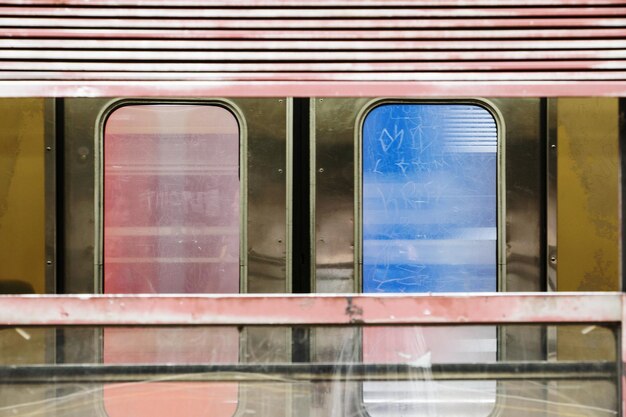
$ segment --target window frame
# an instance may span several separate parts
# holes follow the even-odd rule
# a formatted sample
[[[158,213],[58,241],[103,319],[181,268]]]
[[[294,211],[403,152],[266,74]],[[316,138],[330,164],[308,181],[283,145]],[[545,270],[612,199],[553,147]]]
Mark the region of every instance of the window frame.
[[[94,262],[96,266],[94,279],[95,287],[102,294],[104,290],[104,148],[105,130],[108,119],[115,111],[123,107],[145,105],[172,105],[213,106],[220,107],[228,111],[235,119],[238,125],[239,135],[239,203],[240,207],[239,222],[239,294],[247,293],[247,226],[248,196],[247,138],[248,134],[247,125],[241,109],[232,101],[225,99],[195,99],[123,98],[116,99],[102,107],[96,119],[94,152],[95,162],[95,180],[94,187],[95,203],[94,223],[95,231]]]
[[[356,117],[354,157],[354,194],[355,198],[354,203],[354,287],[354,293],[362,293],[363,279],[363,211],[362,205],[363,197],[363,129],[365,121],[370,112],[381,105],[394,104],[448,104],[473,105],[481,107],[488,111],[494,119],[496,126],[497,141],[496,168],[496,268],[497,292],[506,292],[506,195],[505,134],[506,129],[503,117],[496,105],[488,100],[480,98],[476,99],[417,99],[395,98],[378,98],[372,100],[365,105]]]

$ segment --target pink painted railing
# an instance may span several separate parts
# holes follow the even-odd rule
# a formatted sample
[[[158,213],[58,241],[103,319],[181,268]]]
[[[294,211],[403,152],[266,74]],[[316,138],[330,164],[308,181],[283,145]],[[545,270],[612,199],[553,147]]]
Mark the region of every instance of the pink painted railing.
[[[624,299],[621,293],[507,293],[489,294],[474,293],[468,294],[396,295],[364,295],[360,294],[340,295],[194,295],[67,295],[63,296],[41,295],[0,296],[0,325],[26,326],[83,325],[105,326],[116,325],[334,325],[361,324],[369,325],[410,324],[440,324],[583,323],[621,323]]]
[[[622,416],[626,416],[626,379],[623,370],[626,359],[626,295],[620,293],[523,293],[473,294],[392,295],[235,295],[231,296],[195,295],[36,295],[0,296],[0,326],[59,326],[198,325],[372,325],[411,325],[524,324],[553,324],[598,323],[618,325],[621,331],[622,367],[621,378]]]

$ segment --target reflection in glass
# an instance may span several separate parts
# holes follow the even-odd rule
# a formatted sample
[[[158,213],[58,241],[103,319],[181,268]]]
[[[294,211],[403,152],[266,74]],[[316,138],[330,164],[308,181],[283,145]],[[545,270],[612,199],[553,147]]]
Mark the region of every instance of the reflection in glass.
[[[363,129],[363,292],[427,292],[496,291],[496,161],[497,139],[495,119],[486,109],[473,105],[402,104],[378,106],[367,116]]]
[[[246,337],[248,348],[241,361],[223,356],[233,346],[222,330],[235,328],[216,326],[168,327],[170,338],[163,340],[163,327],[82,328],[70,338],[57,338],[69,328],[0,328],[0,416],[65,417],[101,416],[103,400],[109,415],[187,415],[223,415],[238,402],[237,416],[296,416],[325,417],[366,416],[362,406],[362,385],[377,390],[378,398],[372,397],[373,391],[364,392],[369,415],[410,416],[417,415],[462,416],[478,413],[477,403],[485,402],[483,411],[493,404],[494,394],[499,398],[498,415],[533,417],[564,416],[614,417],[618,411],[619,349],[619,326],[577,325],[557,325],[559,334],[568,333],[568,351],[551,360],[533,359],[497,362],[492,358],[465,367],[461,377],[470,379],[490,374],[495,379],[501,377],[496,394],[476,382],[446,382],[450,375],[459,376],[458,364],[451,364],[440,357],[432,367],[426,355],[421,361],[414,361],[410,354],[430,349],[433,356],[457,344],[463,349],[462,343],[450,343],[450,333],[456,329],[471,335],[473,326],[354,326],[311,326],[316,358],[301,356],[299,361],[289,361],[296,345],[284,343],[295,328],[274,325],[271,329],[245,326],[237,329]],[[367,356],[364,364],[360,335],[376,329],[380,338],[366,340],[366,346],[376,345],[378,357]],[[115,335],[114,343],[107,342],[106,356],[117,358],[118,368],[112,368],[98,360],[103,340]],[[56,358],[43,352],[61,354],[82,352],[60,367]],[[546,325],[511,325],[512,330],[529,329],[538,334],[545,333]],[[518,342],[517,348],[534,350],[532,339]],[[229,383],[239,383],[238,398],[225,389]],[[458,362],[459,353],[449,361]]]
[[[496,209],[497,133],[495,120],[487,110],[475,105],[445,104],[387,104],[374,108],[365,119],[362,138],[363,282],[362,292],[370,293],[464,292],[497,290],[497,213]],[[464,329],[449,329],[444,334],[438,329],[363,329],[363,362],[389,363],[406,362],[428,367],[431,363],[494,361],[497,354],[496,328],[484,326]],[[448,415],[487,416],[495,405],[496,385],[494,381],[447,383],[425,382],[429,375],[425,372],[416,381],[404,382],[364,383],[363,388],[363,403],[371,416],[403,416]]]
[[[118,108],[107,119],[104,137],[104,274],[103,289],[105,293],[239,293],[239,127],[234,115],[223,107],[203,105],[135,105]],[[104,335],[103,359],[105,363],[237,363],[239,356],[239,336],[236,329],[223,328],[210,331],[187,329],[107,329]],[[237,409],[238,385],[233,383],[161,383],[108,385],[104,388],[104,405],[110,417],[153,417],[177,415],[231,417]],[[135,340],[143,348],[132,351],[127,350],[126,340]]]
[[[227,110],[218,106],[164,105],[124,106],[113,112],[107,120],[104,138],[104,292],[110,293],[239,293],[239,129],[235,117]]]

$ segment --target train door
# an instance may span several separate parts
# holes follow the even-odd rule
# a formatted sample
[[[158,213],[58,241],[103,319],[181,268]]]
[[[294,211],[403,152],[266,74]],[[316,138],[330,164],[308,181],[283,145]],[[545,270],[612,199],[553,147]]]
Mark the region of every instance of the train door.
[[[545,162],[545,103],[541,100],[450,100],[438,101],[317,98],[311,101],[313,203],[314,232],[311,240],[313,249],[312,288],[317,292],[368,292],[545,291],[543,232],[544,188],[541,172]],[[447,362],[541,359],[545,356],[544,332],[535,328],[498,329],[488,326],[480,328],[457,329],[431,328],[424,329],[368,328],[361,332],[326,329],[315,333],[313,355],[318,361],[411,362],[427,368],[432,363]],[[346,384],[339,395],[330,391],[315,414],[320,416],[339,407],[347,415],[459,415],[487,416],[499,406],[498,393],[505,388],[494,381],[462,383],[380,383]],[[507,386],[507,394],[524,391],[529,387]],[[417,371],[415,380],[429,380],[427,371]]]
[[[278,98],[261,100],[110,100],[70,99],[57,101],[57,123],[62,125],[58,140],[63,147],[62,220],[63,261],[57,270],[59,291],[69,293],[282,293],[290,291],[288,252],[288,117],[291,102]],[[285,329],[187,328],[116,329],[62,331],[57,361],[64,363],[102,362],[108,364],[147,363],[238,363],[253,358],[255,363],[289,361],[289,333]],[[254,390],[238,383],[148,383],[144,384],[108,384],[92,398],[94,412],[114,417],[132,416],[211,415],[223,417],[253,412],[258,404],[286,404],[287,394],[268,383]],[[272,410],[272,415],[282,415],[284,407]],[[88,344],[93,349],[74,349]]]

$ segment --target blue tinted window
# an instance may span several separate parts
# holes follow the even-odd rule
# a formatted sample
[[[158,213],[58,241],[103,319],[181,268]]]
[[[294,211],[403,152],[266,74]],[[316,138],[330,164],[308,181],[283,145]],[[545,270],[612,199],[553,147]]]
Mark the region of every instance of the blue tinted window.
[[[495,120],[490,112],[480,106],[453,104],[387,104],[375,108],[367,115],[363,128],[363,220],[363,292],[427,292],[496,291],[497,287],[497,208],[497,133]]]

